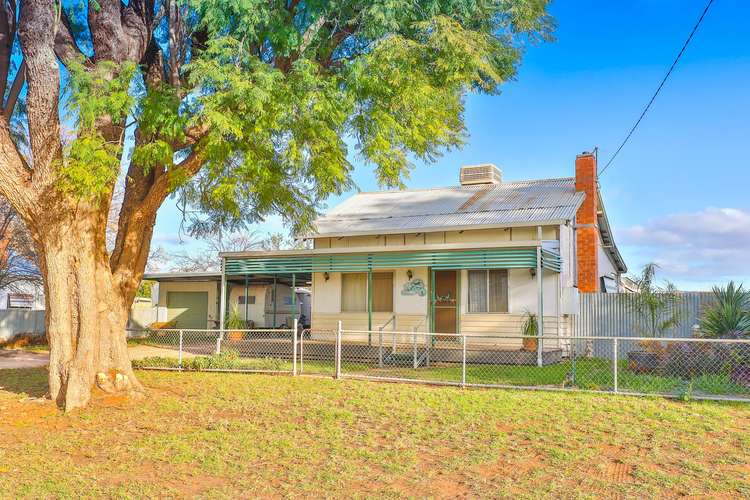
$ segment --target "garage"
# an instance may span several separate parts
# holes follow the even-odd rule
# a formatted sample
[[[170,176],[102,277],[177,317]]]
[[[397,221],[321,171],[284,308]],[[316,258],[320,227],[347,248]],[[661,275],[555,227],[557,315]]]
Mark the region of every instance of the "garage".
[[[173,291],[167,293],[167,321],[171,322],[174,321],[177,328],[192,329],[203,329],[207,328],[208,314],[208,293],[197,291]]]

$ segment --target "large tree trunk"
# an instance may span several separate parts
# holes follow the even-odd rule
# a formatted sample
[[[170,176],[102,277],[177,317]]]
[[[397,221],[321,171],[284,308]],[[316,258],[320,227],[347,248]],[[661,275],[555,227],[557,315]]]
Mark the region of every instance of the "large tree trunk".
[[[95,388],[111,393],[131,394],[143,390],[134,375],[128,355],[125,328],[132,296],[114,282],[99,216],[80,216],[74,220],[63,221],[57,220],[54,225],[43,225],[34,232],[39,250],[41,270],[45,279],[45,292],[47,309],[46,320],[47,335],[50,347],[49,387],[51,398],[67,411],[84,406],[88,403]]]

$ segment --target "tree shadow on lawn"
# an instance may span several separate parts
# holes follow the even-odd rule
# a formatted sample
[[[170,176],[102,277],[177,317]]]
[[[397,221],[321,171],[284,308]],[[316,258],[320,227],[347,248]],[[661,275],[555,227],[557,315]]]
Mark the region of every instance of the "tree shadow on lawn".
[[[44,397],[48,392],[48,374],[46,366],[37,368],[0,369],[0,391],[5,391],[20,394],[24,394],[31,397]]]

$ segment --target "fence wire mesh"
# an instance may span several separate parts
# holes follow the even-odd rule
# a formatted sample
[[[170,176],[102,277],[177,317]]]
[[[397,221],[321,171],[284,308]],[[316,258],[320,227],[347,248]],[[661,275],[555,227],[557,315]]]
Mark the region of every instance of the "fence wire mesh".
[[[396,380],[467,386],[607,391],[622,393],[663,395],[713,399],[739,399],[750,401],[750,339],[644,338],[622,337],[531,337],[486,335],[478,336],[389,331],[319,330],[267,329],[244,330],[171,330],[129,331],[135,368],[314,374],[338,377]]]
[[[141,331],[136,335],[131,335],[131,343],[139,344],[134,350],[137,354],[133,362],[135,367],[156,369],[161,368],[206,371],[286,372],[293,372],[294,332],[290,329],[219,330],[161,329]]]

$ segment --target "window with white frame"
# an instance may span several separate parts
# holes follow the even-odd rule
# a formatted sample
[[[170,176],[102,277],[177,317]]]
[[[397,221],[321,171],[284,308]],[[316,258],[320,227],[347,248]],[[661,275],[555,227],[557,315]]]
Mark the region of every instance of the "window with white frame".
[[[508,312],[508,271],[505,269],[491,269],[487,270],[468,270],[468,313],[503,313]]]

